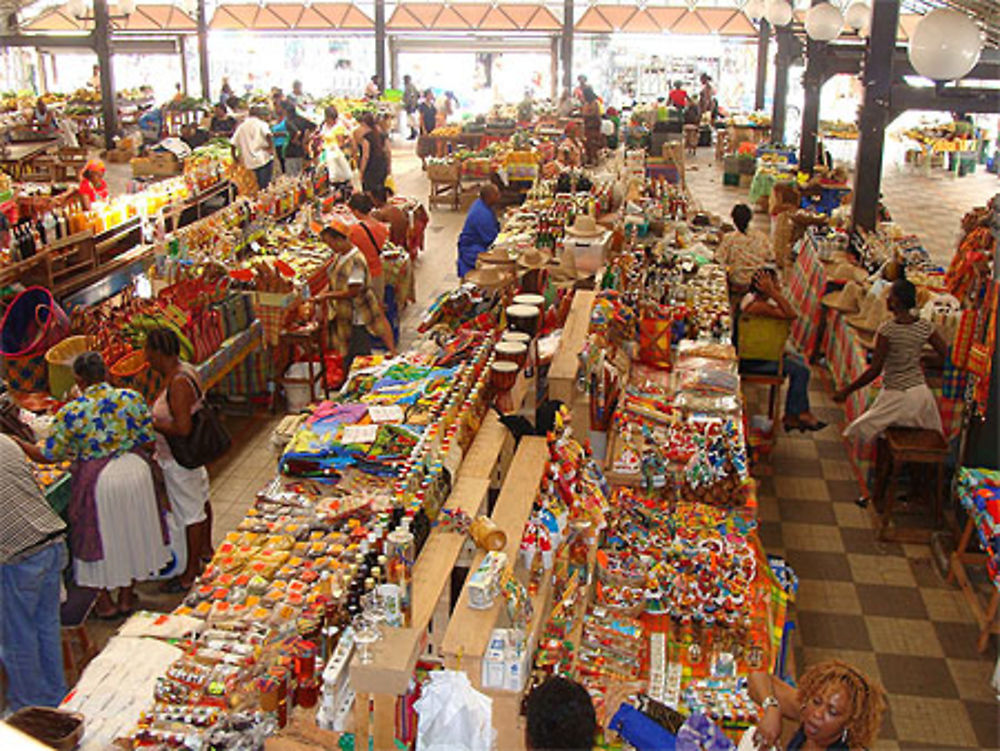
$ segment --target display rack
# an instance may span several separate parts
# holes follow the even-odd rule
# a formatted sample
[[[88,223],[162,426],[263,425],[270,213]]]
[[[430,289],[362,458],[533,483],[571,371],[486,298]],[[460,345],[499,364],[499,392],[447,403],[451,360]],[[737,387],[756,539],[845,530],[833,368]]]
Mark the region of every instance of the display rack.
[[[580,364],[579,356],[584,346],[588,333],[591,310],[593,306],[596,293],[592,291],[577,290],[562,330],[559,345],[550,365],[548,376],[548,392],[551,399],[559,400],[568,405],[574,405],[579,393],[576,386]]]

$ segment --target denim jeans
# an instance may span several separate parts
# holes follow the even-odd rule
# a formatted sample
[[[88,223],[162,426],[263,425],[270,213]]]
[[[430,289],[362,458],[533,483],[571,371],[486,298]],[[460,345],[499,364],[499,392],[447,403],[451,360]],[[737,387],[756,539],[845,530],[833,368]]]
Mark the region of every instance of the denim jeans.
[[[273,173],[274,161],[273,159],[266,164],[253,170],[259,189],[262,190],[266,189],[270,183]]]
[[[59,541],[45,547],[21,561],[0,566],[0,654],[9,682],[7,699],[11,711],[28,705],[58,706],[67,693],[62,661],[60,626],[60,580],[62,571],[67,565],[68,555],[65,542]]]
[[[808,386],[811,374],[808,366],[802,357],[796,354],[790,354],[786,353],[783,358],[783,369],[788,378],[788,388],[786,396],[785,414],[790,417],[796,417],[810,410],[808,391]]]

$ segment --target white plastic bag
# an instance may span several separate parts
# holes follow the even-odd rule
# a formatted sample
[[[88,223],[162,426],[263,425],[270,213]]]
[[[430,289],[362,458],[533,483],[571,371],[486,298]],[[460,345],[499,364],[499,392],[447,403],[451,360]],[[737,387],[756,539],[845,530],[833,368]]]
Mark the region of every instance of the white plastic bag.
[[[433,671],[428,682],[414,706],[419,718],[416,751],[490,751],[494,744],[496,733],[492,726],[492,700],[474,689],[465,673],[453,671]]]
[[[343,152],[337,145],[331,145],[326,147],[324,152],[325,160],[330,180],[333,183],[349,182],[352,178],[352,172],[350,164]]]

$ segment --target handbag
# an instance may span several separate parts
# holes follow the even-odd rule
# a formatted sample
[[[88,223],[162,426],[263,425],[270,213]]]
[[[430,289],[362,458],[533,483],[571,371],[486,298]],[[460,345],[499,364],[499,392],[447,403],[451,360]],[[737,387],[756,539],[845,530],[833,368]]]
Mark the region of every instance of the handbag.
[[[222,423],[218,408],[206,403],[201,388],[195,379],[189,377],[194,387],[201,405],[192,416],[192,427],[188,436],[166,436],[173,456],[179,465],[187,469],[195,469],[210,463],[225,454],[230,448],[232,441],[231,436]]]

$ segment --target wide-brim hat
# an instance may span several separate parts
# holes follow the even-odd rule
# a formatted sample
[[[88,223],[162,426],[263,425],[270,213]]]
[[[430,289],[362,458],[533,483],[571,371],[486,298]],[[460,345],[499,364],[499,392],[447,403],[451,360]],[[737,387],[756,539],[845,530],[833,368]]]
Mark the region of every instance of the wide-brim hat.
[[[602,235],[606,230],[598,225],[595,219],[588,214],[581,213],[576,216],[573,225],[566,229],[567,234],[577,237],[596,237]]]
[[[528,248],[517,258],[517,265],[524,269],[535,270],[544,268],[552,262],[552,256],[536,248]]]
[[[882,296],[867,295],[862,299],[860,310],[857,314],[848,316],[845,320],[847,324],[858,330],[873,333],[887,320],[892,316]]]
[[[502,248],[493,247],[477,255],[477,264],[481,263],[484,265],[512,265],[516,262],[511,257],[507,251]]]
[[[827,280],[838,281],[852,281],[860,283],[864,282],[868,277],[866,270],[858,266],[847,263],[837,263],[826,274]]]
[[[854,281],[850,281],[841,289],[827,294],[821,300],[822,304],[826,307],[834,309],[846,314],[855,314],[860,311],[861,301],[864,294],[859,284]]]
[[[476,268],[469,271],[463,278],[463,282],[473,284],[481,288],[488,289],[498,289],[509,285],[514,282],[514,275],[509,272],[500,269],[495,266],[487,266],[482,268]]]

